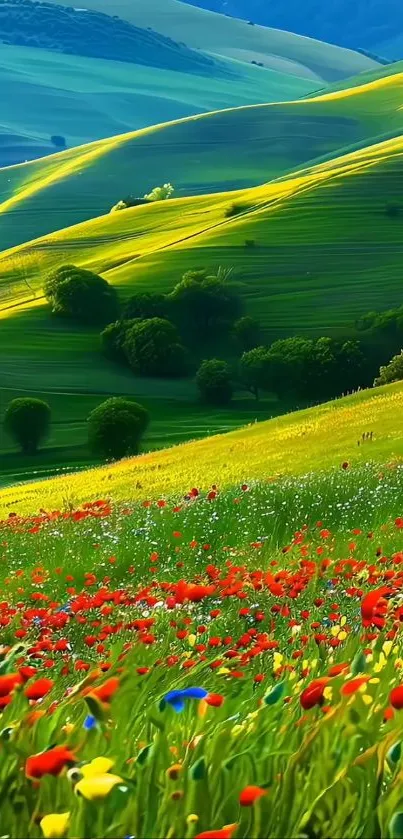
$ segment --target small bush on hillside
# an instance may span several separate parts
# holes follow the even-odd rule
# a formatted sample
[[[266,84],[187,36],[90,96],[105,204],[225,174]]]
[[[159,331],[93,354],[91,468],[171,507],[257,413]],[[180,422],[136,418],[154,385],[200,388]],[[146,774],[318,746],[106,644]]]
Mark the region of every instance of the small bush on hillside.
[[[150,193],[144,195],[144,197],[147,201],[152,202],[162,201],[171,198],[175,190],[171,183],[166,183],[161,186],[154,187]]]
[[[204,402],[212,405],[221,406],[229,404],[232,398],[233,390],[229,365],[225,361],[217,359],[213,359],[203,361],[196,375],[196,383],[200,393],[201,398]]]
[[[51,412],[49,405],[45,402],[39,399],[27,397],[25,398],[18,398],[11,401],[6,410],[4,420],[4,426],[5,430],[19,445],[23,453],[28,455],[35,454],[41,441],[47,436],[50,424]]]
[[[235,202],[225,209],[225,217],[228,218],[232,217],[247,211],[251,207],[248,204],[239,202],[237,203]]]
[[[122,397],[113,397],[108,399],[92,411],[88,418],[88,442],[90,450],[95,456],[107,459],[117,459],[138,453],[140,441],[149,423],[149,413],[144,407],[133,401]]]
[[[384,385],[398,381],[403,380],[403,349],[399,354],[394,356],[387,365],[380,367],[379,375],[374,382],[374,386],[379,386]]]
[[[179,377],[185,375],[187,371],[187,352],[185,348],[180,342],[176,327],[166,319],[160,318],[152,318],[137,322],[127,330],[124,345],[124,349],[129,365],[135,373],[146,376],[167,377]]]
[[[104,279],[91,271],[72,265],[65,265],[48,275],[44,285],[44,294],[52,306],[52,312],[58,316],[67,317],[86,324],[105,324],[116,319],[119,312],[119,305],[116,290]]]
[[[110,211],[111,213],[122,210],[146,204],[150,203],[146,198],[142,198],[138,197],[129,196],[120,200],[114,205],[112,207]]]
[[[66,140],[64,136],[60,135],[52,135],[50,139],[51,139],[51,142],[56,148],[61,149],[65,149],[66,147]]]

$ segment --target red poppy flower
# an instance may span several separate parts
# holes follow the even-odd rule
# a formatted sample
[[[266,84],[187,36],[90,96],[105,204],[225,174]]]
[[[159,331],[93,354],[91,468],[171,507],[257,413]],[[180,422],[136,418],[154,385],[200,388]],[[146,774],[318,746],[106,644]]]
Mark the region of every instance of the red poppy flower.
[[[238,826],[237,824],[231,824],[224,827],[220,829],[205,831],[196,835],[194,839],[231,839],[234,833]]]
[[[77,761],[74,753],[68,748],[64,746],[57,746],[48,750],[31,756],[27,758],[25,766],[25,772],[26,776],[32,779],[39,779],[48,774],[56,776],[60,774],[65,767],[73,764]]]
[[[312,681],[302,692],[300,698],[300,704],[304,710],[308,710],[317,705],[321,704],[323,700],[324,690],[329,681],[329,677],[323,677]]]
[[[13,691],[17,685],[22,683],[23,680],[21,675],[18,673],[11,673],[4,675],[0,676],[0,697],[4,697],[9,695]]]
[[[41,699],[45,696],[50,692],[54,685],[54,681],[50,679],[45,678],[41,678],[31,683],[24,691],[26,697],[31,700],[37,700]]]
[[[369,676],[362,676],[348,681],[342,686],[341,691],[342,695],[348,696],[356,693],[362,685],[366,684],[369,680]]]
[[[209,693],[204,699],[205,702],[209,705],[213,707],[219,707],[223,704],[225,700],[225,696],[215,693]]]
[[[391,706],[397,710],[401,710],[403,707],[403,686],[400,685],[392,689],[389,699]]]
[[[240,794],[239,798],[239,802],[242,807],[251,806],[258,800],[263,796],[267,794],[267,791],[258,786],[253,785],[249,785],[244,788]]]

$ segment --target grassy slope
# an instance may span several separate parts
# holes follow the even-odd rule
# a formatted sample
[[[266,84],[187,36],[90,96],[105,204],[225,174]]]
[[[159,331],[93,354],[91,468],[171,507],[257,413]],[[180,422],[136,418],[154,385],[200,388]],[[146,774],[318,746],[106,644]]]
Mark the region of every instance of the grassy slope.
[[[193,421],[214,430],[219,420],[196,409],[194,385],[191,381],[173,383],[139,379],[101,358],[97,334],[53,319],[40,296],[41,277],[53,266],[69,260],[101,271],[127,295],[134,288],[170,288],[185,269],[196,266],[232,266],[243,285],[247,311],[256,315],[267,329],[267,338],[295,333],[346,334],[355,316],[369,309],[401,303],[401,218],[391,219],[385,215],[385,201],[400,201],[403,170],[403,139],[396,139],[302,171],[295,176],[238,193],[239,200],[248,202],[249,209],[244,215],[225,220],[225,210],[234,200],[234,193],[174,200],[109,215],[6,253],[0,261],[0,291],[3,308],[0,336],[2,404],[16,394],[11,389],[45,392],[62,424],[51,444],[62,448],[54,460],[84,458],[86,452],[80,448],[85,438],[86,402],[69,425],[69,394],[91,393],[100,401],[103,394],[126,392],[146,402],[160,423],[154,445],[159,445],[164,432],[178,440],[179,419],[185,437],[192,436]],[[255,415],[254,403],[238,404],[222,420],[233,425]],[[27,302],[29,293],[25,277],[38,296]],[[269,404],[263,408],[272,415],[278,406]],[[245,248],[245,240],[254,239],[255,247]]]
[[[403,89],[403,75],[401,71],[366,82],[362,85],[340,90],[302,100],[211,113],[110,138],[88,146],[66,151],[57,156],[0,171],[0,246],[4,248],[104,213],[121,196],[130,192],[141,194],[153,184],[170,180],[175,186],[179,195],[239,188],[259,184],[317,157],[333,153],[343,145],[367,143],[380,134],[401,132],[403,128],[401,104]]]
[[[175,0],[114,0],[114,13],[136,25],[143,27],[151,26],[157,31],[191,47],[215,54],[228,56],[247,61],[260,60],[273,69],[329,81],[333,81],[369,69],[377,64],[360,54],[289,33],[258,26],[248,26],[247,22],[233,19],[184,4]],[[86,8],[110,13],[110,0],[86,0]],[[62,5],[75,6],[76,0],[63,0]],[[60,4],[60,0],[51,0],[51,2]]]
[[[169,289],[186,268],[203,265],[213,268],[218,265],[233,266],[242,283],[248,310],[257,315],[270,333],[346,328],[365,310],[399,303],[401,294],[401,219],[389,219],[385,214],[386,203],[400,201],[403,170],[403,137],[399,137],[299,171],[292,175],[249,190],[172,200],[108,215],[5,252],[0,259],[0,291],[3,308],[2,341],[10,347],[12,334],[16,340],[23,324],[24,341],[31,340],[31,349],[41,342],[48,346],[55,326],[41,337],[35,337],[42,314],[41,284],[43,275],[54,266],[70,261],[96,270],[121,287],[124,296],[135,287]],[[57,353],[72,352],[71,329],[59,334]],[[227,219],[224,214],[234,201],[245,207],[242,215]],[[25,283],[27,279],[36,295],[35,299]],[[245,242],[253,240],[255,247],[245,247]]]
[[[246,479],[271,480],[286,473],[295,475],[339,466],[344,461],[354,464],[371,460],[384,461],[403,457],[403,433],[401,423],[396,420],[403,408],[403,384],[398,384],[371,391],[365,391],[337,401],[261,423],[254,424],[237,431],[145,455],[97,470],[51,480],[47,482],[13,487],[0,491],[0,515],[12,510],[22,513],[35,511],[40,507],[54,509],[71,502],[75,504],[100,497],[112,497],[116,499],[155,498],[163,494],[182,493],[192,486],[207,487],[216,482],[222,488]],[[363,433],[373,431],[373,441],[356,445]]]
[[[220,63],[219,72],[213,67],[210,75],[204,75],[70,55],[34,48],[0,44],[0,82],[6,93],[2,100],[0,144],[0,164],[4,166],[26,159],[31,159],[54,151],[49,142],[50,136],[55,133],[64,135],[69,147],[156,123],[218,108],[236,106],[265,100],[274,101],[307,93],[317,86],[316,82],[262,69],[230,60]],[[228,70],[227,76],[221,71],[224,64]]]

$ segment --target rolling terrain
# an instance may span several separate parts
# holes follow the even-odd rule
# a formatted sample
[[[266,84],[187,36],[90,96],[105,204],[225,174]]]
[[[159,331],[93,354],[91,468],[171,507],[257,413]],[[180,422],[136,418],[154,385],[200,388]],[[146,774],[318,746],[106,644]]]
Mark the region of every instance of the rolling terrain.
[[[281,0],[241,0],[183,0],[193,5],[216,12],[253,21],[255,23],[287,30],[354,49],[363,48],[393,59],[401,58],[403,54],[401,46],[403,29],[403,12],[400,0],[375,0],[371,3],[366,0],[356,0],[353,5],[349,0],[332,0],[331,4],[325,4],[320,0],[307,0],[302,4],[296,0],[290,0],[286,3]]]
[[[177,41],[181,41],[193,49],[200,49],[212,55],[229,57],[248,62],[253,60],[263,62],[265,67],[325,82],[331,82],[376,67],[377,62],[358,53],[288,33],[259,26],[251,27],[245,22],[212,13],[183,3],[178,0],[116,0],[113,13],[137,26],[144,28],[151,27],[156,31]],[[110,0],[85,0],[85,8],[106,13],[110,12]],[[75,7],[77,0],[49,0],[55,4]]]
[[[50,398],[57,414],[65,417],[70,395],[88,394],[102,402],[101,395],[126,393],[145,401],[161,424],[156,429],[156,439],[181,420],[185,437],[198,436],[197,425],[212,430],[220,420],[206,412],[194,415],[195,387],[192,380],[168,381],[141,379],[101,357],[97,330],[86,329],[52,318],[41,294],[43,278],[52,267],[71,262],[98,271],[117,287],[123,299],[135,290],[170,291],[185,271],[199,266],[233,268],[248,314],[257,316],[268,340],[292,334],[350,336],[355,318],[370,310],[401,304],[402,219],[387,215],[387,205],[401,206],[403,171],[403,137],[397,137],[297,171],[293,174],[250,189],[176,199],[109,214],[2,253],[0,260],[1,328],[0,337],[2,402],[6,404],[18,391],[35,392]],[[88,404],[77,399],[73,427],[64,426],[54,443],[61,447],[56,457],[83,443]],[[232,418],[226,413],[221,424],[239,422],[238,412],[253,419],[257,412],[253,400],[235,403]],[[277,413],[281,406],[269,402],[262,407],[263,415]],[[239,212],[228,218],[227,211],[235,205]]]
[[[403,455],[403,435],[401,423],[396,423],[396,415],[400,414],[403,406],[403,385],[399,383],[372,391],[363,391],[352,396],[242,428],[236,431],[129,459],[97,469],[41,482],[33,482],[0,490],[0,513],[4,518],[11,510],[26,515],[41,508],[47,510],[62,509],[67,505],[72,509],[82,503],[101,498],[113,497],[114,501],[177,496],[193,486],[206,488],[219,482],[221,489],[240,484],[244,479],[270,481],[289,475],[296,476],[339,467],[344,460],[354,466],[369,461],[399,461]],[[357,442],[365,431],[373,431],[372,442],[358,447]]]
[[[112,137],[87,146],[70,149],[50,158],[0,170],[0,247],[7,248],[108,212],[111,206],[127,194],[142,195],[154,185],[168,180],[175,185],[175,195],[183,196],[256,186],[318,158],[330,156],[343,147],[374,143],[379,136],[393,136],[403,131],[403,112],[401,108],[403,89],[402,65],[398,64],[389,76],[383,70],[363,79],[355,78],[349,86],[301,100],[214,112]]]
[[[0,45],[0,82],[8,92],[3,98],[0,134],[0,165],[5,166],[40,157],[56,151],[50,140],[51,134],[63,135],[69,148],[160,122],[224,107],[244,105],[253,102],[282,100],[290,96],[301,96],[314,90],[317,83],[229,60],[221,63],[228,69],[227,76],[221,72],[202,75],[108,60],[69,55],[33,47]]]

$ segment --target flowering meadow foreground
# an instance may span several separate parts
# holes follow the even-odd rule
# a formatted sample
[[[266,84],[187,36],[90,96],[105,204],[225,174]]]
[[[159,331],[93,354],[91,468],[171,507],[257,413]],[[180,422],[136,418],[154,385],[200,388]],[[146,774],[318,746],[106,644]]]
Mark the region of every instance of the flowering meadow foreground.
[[[331,473],[239,486],[231,490],[190,488],[185,497],[114,505],[105,498],[72,511],[43,512],[29,519],[13,514],[1,523],[0,612],[2,655],[0,663],[0,837],[33,837],[198,839],[378,837],[403,838],[403,642],[403,469],[400,465],[351,467],[346,462]]]

